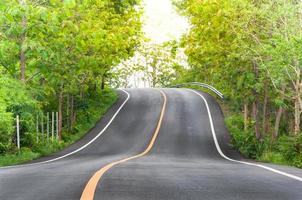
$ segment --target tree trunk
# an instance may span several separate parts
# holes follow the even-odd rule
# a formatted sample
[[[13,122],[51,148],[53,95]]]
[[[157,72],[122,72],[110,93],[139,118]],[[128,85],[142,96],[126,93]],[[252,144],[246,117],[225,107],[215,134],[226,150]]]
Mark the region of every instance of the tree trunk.
[[[20,50],[19,54],[20,58],[20,80],[25,83],[26,79],[25,70],[26,72],[26,57],[25,52],[26,54],[24,47],[24,43],[26,38],[26,34],[27,20],[25,14],[24,15],[21,22],[22,32],[20,36]],[[26,1],[24,0],[19,0],[20,5],[22,6],[26,6]]]
[[[63,109],[62,111],[63,105],[63,100],[64,102],[63,95],[63,85],[62,83],[59,95],[59,99],[58,114],[59,115],[58,118],[58,136],[60,141],[62,138],[62,125],[63,113],[62,115]]]
[[[279,130],[281,118],[282,117],[283,109],[282,107],[279,107],[278,112],[277,110],[275,125],[273,137],[276,138],[277,138],[279,134]]]
[[[260,130],[260,126],[258,116],[259,103],[257,91],[254,88],[253,92],[254,98],[255,98],[253,102],[253,112],[252,110],[253,115],[253,119],[255,123],[254,126],[255,131],[255,135],[257,139],[260,139],[261,135]],[[258,80],[259,73],[258,66],[256,62],[257,61],[253,61],[253,67],[256,80],[257,78]]]
[[[262,125],[262,132],[263,134],[267,134],[267,129],[268,127],[267,122],[268,124],[267,116],[268,100],[269,97],[268,92],[268,81],[266,80],[265,79],[264,95],[263,111],[262,120],[263,120]]]
[[[257,139],[260,139],[261,136],[259,124],[258,113],[258,102],[256,99],[253,103],[253,112],[252,110],[253,115],[253,119],[255,124],[254,125],[255,135]]]
[[[248,103],[245,103],[244,106],[244,130],[247,131],[248,127]]]
[[[295,118],[294,129],[294,134],[297,135],[300,133],[300,129],[301,115],[301,100],[302,86],[300,82],[301,76],[301,71],[302,70],[298,69],[296,71],[297,77],[294,86],[295,90],[294,103],[295,106],[294,107]],[[296,63],[298,63],[297,60]],[[299,65],[297,64],[296,64],[297,66]]]
[[[22,35],[21,37],[21,43],[20,58],[20,79],[24,84],[26,79],[25,75],[26,65],[26,60],[25,53],[22,47],[24,45],[22,45],[25,38]]]
[[[281,105],[278,109],[277,114],[276,112],[276,117],[274,130],[273,137],[276,138],[277,138],[279,134],[279,130],[281,118],[284,110],[282,106]],[[284,100],[285,96],[285,85],[282,85],[281,98],[282,102]]]
[[[299,101],[298,96],[297,96],[294,101],[295,101],[295,121],[294,130],[294,134],[297,135],[300,133],[300,122],[301,118],[300,105]]]

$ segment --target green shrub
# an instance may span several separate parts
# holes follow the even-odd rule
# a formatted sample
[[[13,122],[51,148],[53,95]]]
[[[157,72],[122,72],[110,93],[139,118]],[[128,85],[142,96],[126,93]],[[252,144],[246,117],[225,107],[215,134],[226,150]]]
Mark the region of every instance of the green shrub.
[[[56,140],[52,141],[46,142],[42,142],[38,144],[37,144],[32,148],[34,152],[36,152],[40,154],[40,156],[45,156],[51,154],[60,150],[65,147],[65,146],[64,142],[59,142]]]
[[[15,116],[19,115],[21,120],[20,125],[20,133],[22,134],[21,141],[22,146],[27,146],[32,142],[27,140],[28,137],[22,135],[26,133],[34,132],[34,122],[36,113],[41,112],[36,101],[32,98],[29,92],[22,83],[12,78],[5,76],[0,76],[0,97],[1,95],[0,104],[0,155],[8,151],[12,150],[12,143],[15,139]],[[26,140],[23,140],[24,137]]]
[[[242,116],[238,115],[234,115],[226,118],[226,124],[232,137],[232,142],[233,146],[241,152],[245,156],[249,158],[256,159],[261,161],[270,162],[278,164],[286,164],[291,165],[302,168],[302,134],[296,136],[288,135],[284,135],[280,136],[277,140],[273,141],[269,135],[265,137],[260,140],[257,140],[253,131],[253,130],[244,131],[244,127],[243,120]]]
[[[12,134],[14,129],[13,124],[14,120],[13,115],[14,114],[8,111],[7,110],[7,105],[5,101],[1,98],[0,99],[0,154],[2,154],[7,151],[12,141]],[[4,95],[0,88],[0,96]]]
[[[278,149],[280,153],[282,153],[286,159],[287,160],[294,166],[302,168],[302,134],[301,134],[297,136],[283,136],[279,138],[278,143]]]
[[[252,131],[248,130],[249,131],[244,131],[244,124],[242,116],[237,115],[233,115],[233,116],[226,118],[226,124],[232,137],[232,142],[233,146],[241,152],[244,156],[255,159],[260,157],[265,149],[268,145],[266,140],[260,141],[258,141]]]
[[[301,154],[297,156],[296,156],[293,161],[293,165],[297,167],[302,168],[302,155]]]
[[[278,149],[280,153],[284,156],[286,160],[290,160],[291,161],[296,157],[295,144],[295,138],[291,136],[282,136],[278,139],[277,144],[278,142]]]

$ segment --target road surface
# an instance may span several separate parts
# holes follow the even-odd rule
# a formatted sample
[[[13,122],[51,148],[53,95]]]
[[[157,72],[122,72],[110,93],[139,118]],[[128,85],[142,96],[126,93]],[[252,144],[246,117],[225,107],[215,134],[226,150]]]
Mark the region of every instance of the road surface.
[[[67,149],[52,156],[35,161],[27,165],[5,168],[0,168],[0,200],[75,200],[83,199],[126,200],[177,200],[198,200],[202,199],[225,200],[259,199],[268,200],[302,200],[302,170],[286,167],[256,163],[252,161],[245,163],[237,162],[243,160],[240,155],[229,146],[229,136],[224,124],[222,113],[219,106],[213,97],[207,94],[183,89],[128,89],[127,93],[120,91],[120,99],[108,112],[102,120],[81,140]]]

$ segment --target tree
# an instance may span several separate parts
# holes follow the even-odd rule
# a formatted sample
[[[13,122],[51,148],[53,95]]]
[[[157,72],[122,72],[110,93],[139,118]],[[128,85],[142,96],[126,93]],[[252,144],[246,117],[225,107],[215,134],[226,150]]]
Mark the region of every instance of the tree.
[[[132,82],[134,87],[144,86],[145,87],[149,86],[154,87],[164,87],[169,85],[175,81],[178,72],[178,68],[183,65],[182,59],[185,59],[185,57],[180,58],[178,57],[181,51],[175,51],[175,42],[169,43],[159,44],[155,44],[144,42],[137,50],[135,55],[130,59],[123,62],[113,69],[112,72],[116,77],[114,81],[116,86],[130,87],[132,85],[128,84]]]
[[[192,25],[191,32],[183,39],[183,44],[186,49],[190,66],[186,73],[189,80],[200,80],[214,85],[219,88],[232,99],[231,105],[236,110],[243,110],[244,114],[245,130],[247,130],[249,122],[249,113],[252,113],[251,118],[255,134],[258,139],[265,137],[266,133],[271,131],[270,109],[276,110],[274,130],[275,136],[279,130],[279,124],[286,107],[294,112],[294,127],[293,131],[296,135],[300,132],[301,100],[301,88],[300,53],[301,15],[301,1],[274,0],[264,2],[245,0],[236,1],[232,0],[222,1],[212,1],[184,0],[175,2],[182,9],[182,13],[188,16]],[[284,103],[288,101],[294,102],[291,104]]]
[[[113,66],[133,55],[133,49],[139,44],[141,35],[141,26],[139,0],[114,1],[108,0],[92,0],[88,1],[66,0],[54,0],[50,1],[38,0],[16,0],[10,1],[2,0],[0,4],[0,76],[9,79],[14,87],[20,87],[20,91],[26,93],[26,97],[32,100],[37,107],[38,113],[31,113],[31,116],[55,110],[59,111],[59,139],[63,139],[63,132],[73,132],[77,121],[77,113],[87,110],[92,99],[96,97],[106,85],[105,84],[112,76],[109,72]],[[0,122],[4,124],[12,124],[13,117],[19,112],[8,105],[8,101],[1,101],[0,109],[6,111],[4,119]],[[7,126],[6,134],[12,137],[11,128]],[[35,131],[28,129],[30,139]],[[22,105],[22,98],[15,103]],[[10,140],[6,140],[5,144],[10,144]],[[27,118],[28,123],[34,122]],[[4,85],[8,88],[13,86]]]

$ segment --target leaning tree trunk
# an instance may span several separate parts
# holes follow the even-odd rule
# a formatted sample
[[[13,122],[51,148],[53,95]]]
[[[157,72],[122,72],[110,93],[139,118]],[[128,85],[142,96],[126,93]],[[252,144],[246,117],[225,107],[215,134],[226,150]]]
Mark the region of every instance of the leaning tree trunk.
[[[255,135],[257,139],[260,139],[261,136],[259,123],[258,114],[258,99],[256,99],[255,101],[254,99],[253,106],[253,111],[252,111],[254,123],[255,123],[254,125]]]
[[[283,113],[283,108],[281,107],[279,107],[278,111],[277,111],[275,124],[273,136],[275,138],[277,138],[279,134],[279,130],[281,118]]]
[[[281,106],[280,105],[276,114],[275,126],[274,128],[273,137],[276,138],[278,137],[279,133],[279,129],[282,115],[284,111],[284,109],[282,105]],[[281,97],[281,101],[283,101],[285,97],[285,85],[282,85]]]

